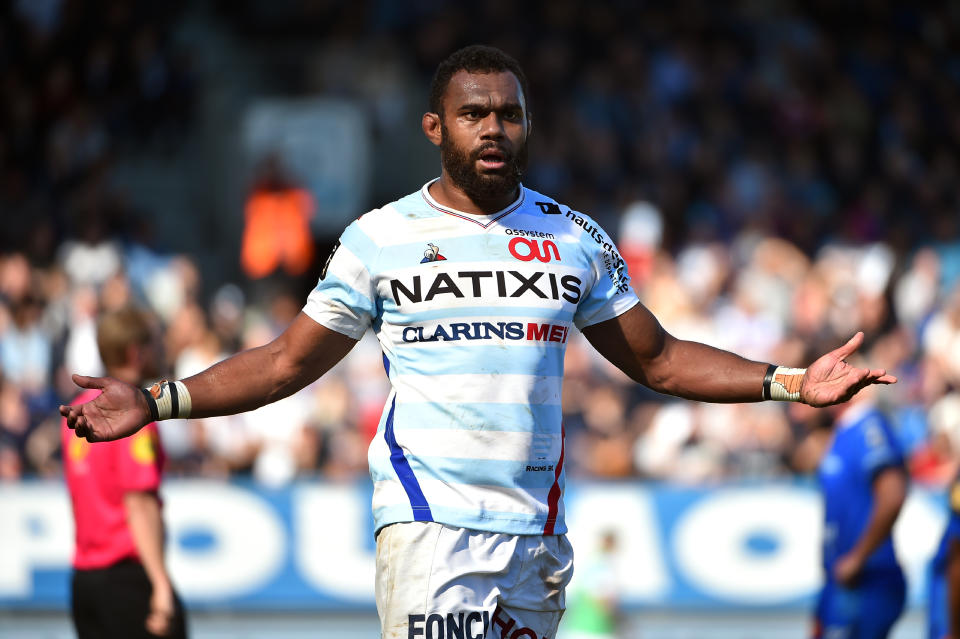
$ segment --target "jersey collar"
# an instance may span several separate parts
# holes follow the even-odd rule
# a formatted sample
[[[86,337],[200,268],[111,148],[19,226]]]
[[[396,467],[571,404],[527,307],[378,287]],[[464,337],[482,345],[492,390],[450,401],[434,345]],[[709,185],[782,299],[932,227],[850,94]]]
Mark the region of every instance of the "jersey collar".
[[[488,227],[495,222],[516,210],[522,205],[525,199],[525,189],[521,183],[519,186],[519,196],[515,201],[503,209],[491,214],[476,214],[464,212],[440,205],[429,193],[429,186],[440,178],[435,178],[423,185],[421,190],[421,194],[429,206],[443,213],[475,223],[484,228]]]

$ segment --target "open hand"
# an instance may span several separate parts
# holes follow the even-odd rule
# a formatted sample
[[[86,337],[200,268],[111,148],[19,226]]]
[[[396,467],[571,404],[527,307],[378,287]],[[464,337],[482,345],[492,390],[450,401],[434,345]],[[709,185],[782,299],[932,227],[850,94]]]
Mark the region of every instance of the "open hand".
[[[861,369],[850,365],[844,360],[856,351],[862,344],[864,337],[863,332],[858,332],[844,345],[818,359],[807,369],[803,379],[800,394],[801,401],[811,406],[822,407],[847,401],[866,386],[874,384],[892,384],[897,382],[897,378],[886,373],[885,369]]]
[[[103,391],[99,396],[83,404],[72,406],[60,405],[59,410],[60,414],[65,417],[69,428],[74,429],[77,436],[85,438],[90,442],[109,441],[131,435],[150,422],[150,412],[145,398],[139,388],[109,377],[88,377],[74,374],[71,379],[79,386],[88,389],[99,389]]]

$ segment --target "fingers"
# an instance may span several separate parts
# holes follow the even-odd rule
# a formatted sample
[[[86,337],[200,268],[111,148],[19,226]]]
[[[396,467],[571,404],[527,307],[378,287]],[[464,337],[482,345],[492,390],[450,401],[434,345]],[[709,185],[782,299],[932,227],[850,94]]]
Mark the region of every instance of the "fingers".
[[[75,384],[83,388],[90,389],[103,389],[106,385],[108,378],[102,377],[91,377],[73,374],[72,379]]]
[[[892,384],[897,383],[898,379],[893,375],[887,373],[885,369],[873,369],[869,370],[859,369],[855,369],[857,370],[861,380],[859,383],[861,387],[876,383],[883,384]]]
[[[858,349],[862,345],[864,338],[864,334],[862,331],[858,331],[847,343],[836,349],[831,353],[841,360],[844,360]]]
[[[886,373],[885,369],[877,369],[869,371],[869,377],[873,383],[888,384],[894,384],[899,380],[894,376]]]
[[[84,416],[83,410],[87,403],[75,406],[71,406],[63,405],[59,406],[59,412],[65,418],[67,427],[74,430],[76,437],[86,439],[90,442],[95,442],[102,441],[104,438],[97,434],[85,415]],[[92,379],[101,379],[99,378],[89,378]]]
[[[77,419],[81,416],[82,412],[81,406],[77,406],[61,405],[59,408],[59,412],[66,420],[66,424],[68,428],[75,429]]]
[[[103,439],[96,434],[92,426],[84,415],[80,412],[79,407],[66,407],[70,414],[66,415],[68,428],[73,429],[75,433],[76,437],[86,439],[90,442],[97,442]]]
[[[845,344],[831,353],[842,361],[854,353],[862,344],[864,340],[864,333],[860,330]],[[881,384],[894,384],[899,380],[893,375],[888,374],[885,369],[873,369],[866,371],[865,379],[868,384],[874,383]]]
[[[93,432],[87,420],[83,415],[79,415],[76,419],[73,428],[77,437],[88,439],[88,441],[92,441]]]

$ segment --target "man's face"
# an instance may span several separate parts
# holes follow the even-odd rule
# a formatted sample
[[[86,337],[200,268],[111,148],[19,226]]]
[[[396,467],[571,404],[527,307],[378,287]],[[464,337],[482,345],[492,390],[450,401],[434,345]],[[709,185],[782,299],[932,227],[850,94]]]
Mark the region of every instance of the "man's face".
[[[472,73],[462,70],[453,75],[446,89],[440,122],[442,138],[440,144],[442,166],[455,185],[461,189],[474,201],[485,201],[504,197],[516,191],[527,162],[527,138],[529,125],[523,93],[517,78],[510,72],[486,73]]]

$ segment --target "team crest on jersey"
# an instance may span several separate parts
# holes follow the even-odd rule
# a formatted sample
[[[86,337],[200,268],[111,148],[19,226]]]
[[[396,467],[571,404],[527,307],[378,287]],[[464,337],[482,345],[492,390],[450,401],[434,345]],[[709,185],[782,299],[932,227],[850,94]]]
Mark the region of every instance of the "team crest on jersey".
[[[138,463],[142,465],[152,464],[156,458],[156,451],[154,441],[152,436],[149,432],[141,431],[131,438],[130,447],[130,452],[133,459]]]
[[[90,451],[90,444],[83,438],[76,437],[70,440],[68,451],[70,459],[76,462],[79,462],[86,458]]]
[[[420,263],[424,263],[447,260],[447,258],[442,255],[438,246],[428,242],[428,248],[424,252],[424,256]]]
[[[864,438],[867,445],[872,448],[876,448],[885,445],[885,439],[879,426],[875,424],[871,424],[864,430]]]

